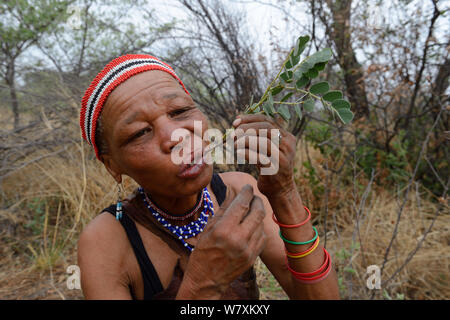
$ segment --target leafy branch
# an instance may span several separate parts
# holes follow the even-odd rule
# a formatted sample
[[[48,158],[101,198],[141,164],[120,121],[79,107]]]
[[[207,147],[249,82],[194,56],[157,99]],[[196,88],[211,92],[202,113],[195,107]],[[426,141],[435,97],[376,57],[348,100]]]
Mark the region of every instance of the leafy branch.
[[[326,110],[336,113],[344,124],[348,124],[353,118],[353,114],[350,108],[350,103],[343,99],[343,92],[336,90],[330,90],[330,86],[328,82],[322,81],[314,83],[307,89],[305,87],[324,70],[327,63],[332,56],[332,51],[328,48],[319,51],[307,57],[300,63],[300,56],[310,39],[309,36],[302,36],[298,38],[295,46],[290,52],[276,76],[267,88],[259,102],[255,103],[251,102],[245,113],[249,114],[262,113],[272,117],[278,113],[285,121],[289,121],[291,117],[288,107],[293,107],[298,118],[301,119],[304,111],[309,112],[313,111],[316,100],[320,101]],[[286,102],[294,93],[303,94],[301,98],[294,102]],[[283,97],[278,101],[274,101],[275,96]],[[277,109],[274,105],[278,105]]]
[[[345,125],[353,119],[354,115],[350,109],[351,105],[348,101],[344,99],[342,91],[336,90],[330,90],[330,84],[326,81],[319,81],[311,84],[313,79],[317,78],[323,70],[332,56],[332,52],[330,48],[320,50],[300,61],[300,57],[310,39],[310,36],[300,36],[297,40],[295,45],[291,50],[274,79],[271,82],[258,102],[253,103],[253,97],[244,112],[246,114],[264,114],[273,118],[278,113],[287,123],[291,118],[291,114],[289,108],[294,108],[295,114],[301,121],[304,112],[313,112],[317,100],[320,101],[324,108],[330,112],[336,114]],[[302,96],[294,102],[288,101],[295,94]],[[213,143],[208,149],[211,151],[219,145]],[[222,136],[222,144],[225,143],[227,132]],[[281,97],[280,100],[274,101],[275,96]]]

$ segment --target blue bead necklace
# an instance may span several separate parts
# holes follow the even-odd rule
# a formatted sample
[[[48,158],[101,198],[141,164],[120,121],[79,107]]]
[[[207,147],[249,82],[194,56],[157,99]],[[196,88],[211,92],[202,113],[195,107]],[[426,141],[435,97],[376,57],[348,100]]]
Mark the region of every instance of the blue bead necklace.
[[[145,193],[142,187],[139,187],[138,190],[141,195],[143,200],[145,204],[149,210],[159,223],[168,230],[172,233],[176,235],[186,248],[187,247],[191,252],[195,249],[183,240],[194,237],[201,233],[204,229],[208,221],[209,213],[214,217],[214,211],[213,204],[211,200],[210,195],[206,187],[204,188],[202,193],[203,199],[203,208],[201,213],[198,219],[186,225],[182,226],[178,226],[170,224],[167,220],[154,209],[147,200]]]

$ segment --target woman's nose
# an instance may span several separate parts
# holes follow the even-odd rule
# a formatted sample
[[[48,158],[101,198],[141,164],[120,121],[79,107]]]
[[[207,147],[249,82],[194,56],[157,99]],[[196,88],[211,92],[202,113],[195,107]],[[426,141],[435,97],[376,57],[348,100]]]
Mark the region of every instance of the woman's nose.
[[[181,127],[179,123],[175,123],[169,119],[166,119],[158,124],[161,144],[161,148],[164,153],[171,153],[175,146],[179,144],[180,147],[183,146],[191,140],[193,133],[188,126],[182,126]]]

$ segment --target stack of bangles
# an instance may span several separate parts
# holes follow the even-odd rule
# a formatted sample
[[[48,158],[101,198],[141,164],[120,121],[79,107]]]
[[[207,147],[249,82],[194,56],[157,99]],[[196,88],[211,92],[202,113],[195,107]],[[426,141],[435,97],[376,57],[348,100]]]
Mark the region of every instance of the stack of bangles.
[[[315,236],[311,240],[303,242],[297,242],[286,239],[282,234],[280,229],[279,235],[284,242],[296,245],[304,245],[312,243],[311,247],[304,251],[300,252],[293,253],[285,249],[286,255],[286,264],[288,269],[297,280],[302,283],[309,284],[313,284],[325,279],[331,271],[331,257],[324,247],[323,250],[325,255],[325,259],[322,265],[316,270],[312,272],[308,273],[301,273],[294,270],[289,266],[289,262],[287,257],[292,258],[302,258],[307,256],[310,254],[318,247],[320,239],[317,230],[314,226],[313,229],[315,232]],[[298,224],[293,225],[289,225],[283,224],[277,221],[274,212],[272,215],[273,221],[281,227],[288,228],[293,228],[300,227],[306,224],[311,218],[311,214],[307,207],[304,207],[308,215],[305,221]]]

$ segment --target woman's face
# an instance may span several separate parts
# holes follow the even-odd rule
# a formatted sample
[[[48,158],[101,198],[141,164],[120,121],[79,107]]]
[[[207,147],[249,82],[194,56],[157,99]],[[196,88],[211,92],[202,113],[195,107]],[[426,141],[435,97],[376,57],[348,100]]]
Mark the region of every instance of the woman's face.
[[[186,177],[180,174],[181,166],[174,163],[171,159],[171,153],[174,146],[178,144],[178,141],[171,141],[172,132],[177,129],[185,129],[194,138],[194,121],[202,121],[202,137],[207,128],[206,117],[196,106],[193,100],[183,89],[176,79],[166,72],[154,70],[141,73],[134,76],[122,83],[110,94],[102,111],[102,124],[104,128],[104,138],[108,145],[108,153],[102,156],[105,166],[114,178],[119,181],[122,174],[128,175],[149,192],[153,194],[162,196],[177,195],[192,195],[208,184],[212,176],[212,165],[204,164],[198,174]],[[206,147],[206,142],[202,142],[202,148]],[[193,152],[193,145],[189,150]]]

